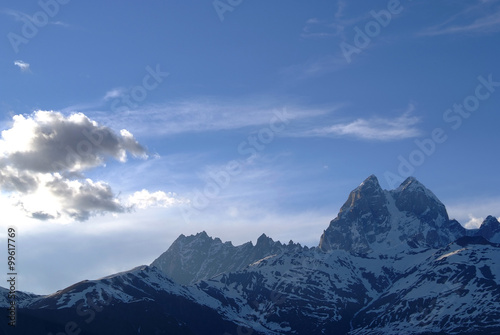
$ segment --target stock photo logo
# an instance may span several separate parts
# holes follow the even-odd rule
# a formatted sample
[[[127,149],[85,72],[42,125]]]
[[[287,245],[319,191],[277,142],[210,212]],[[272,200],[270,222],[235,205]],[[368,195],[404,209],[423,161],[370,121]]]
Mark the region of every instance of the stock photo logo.
[[[412,175],[416,172],[416,168],[424,164],[427,158],[433,155],[439,146],[448,140],[448,136],[445,129],[438,127],[433,129],[429,137],[420,140],[415,138],[414,143],[417,148],[408,154],[407,158],[401,155],[398,156],[399,164],[396,174],[390,171],[386,171],[384,175],[388,184],[392,187],[394,187],[405,178]],[[479,110],[480,106],[494,94],[497,87],[500,87],[500,82],[493,79],[493,73],[485,77],[481,75],[477,77],[478,84],[475,88],[474,93],[465,97],[461,103],[455,103],[452,107],[445,110],[442,115],[443,121],[454,131],[458,130],[466,120]]]
[[[23,22],[20,32],[10,32],[6,35],[13,50],[17,54],[20,50],[20,46],[28,44],[33,39],[37,36],[41,29],[42,29],[51,23],[51,19],[55,18],[59,13],[62,7],[70,2],[70,0],[40,0],[38,3],[40,10],[30,15],[22,13],[12,13],[16,16],[16,20]]]
[[[363,28],[356,26],[353,28],[354,34],[352,44],[344,41],[340,43],[339,47],[347,63],[351,63],[353,54],[359,54],[371,44],[372,40],[378,37],[381,33],[383,28],[387,28],[393,19],[393,17],[399,14],[405,9],[399,0],[390,0],[387,4],[387,8],[378,11],[372,10],[370,12],[371,20],[366,23]]]
[[[214,0],[212,4],[221,22],[223,22],[225,18],[226,12],[233,12],[236,8],[242,4],[244,0]]]

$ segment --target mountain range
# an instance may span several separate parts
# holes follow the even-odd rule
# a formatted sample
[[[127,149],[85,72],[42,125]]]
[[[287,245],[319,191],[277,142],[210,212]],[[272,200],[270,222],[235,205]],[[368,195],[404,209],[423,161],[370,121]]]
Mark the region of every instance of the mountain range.
[[[210,237],[205,231],[191,236],[180,235],[167,250],[150,264],[95,280],[85,280],[52,294],[43,296],[17,292],[18,320],[16,327],[9,327],[6,321],[0,324],[1,334],[205,334],[209,335],[290,334],[385,334],[500,334],[500,224],[495,217],[489,215],[478,229],[466,229],[457,221],[449,218],[446,208],[438,198],[415,178],[409,177],[395,190],[382,190],[376,177],[372,175],[351,192],[338,214],[322,233],[317,247],[310,248],[293,242],[283,244],[262,234],[254,245],[250,242],[238,246]],[[0,288],[0,306],[8,308],[7,289]]]

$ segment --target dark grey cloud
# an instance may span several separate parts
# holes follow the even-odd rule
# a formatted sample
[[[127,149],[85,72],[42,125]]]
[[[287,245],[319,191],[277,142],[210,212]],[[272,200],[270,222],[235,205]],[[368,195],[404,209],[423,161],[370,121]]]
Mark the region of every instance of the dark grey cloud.
[[[11,191],[16,191],[22,193],[28,193],[32,192],[36,190],[38,186],[38,182],[37,178],[25,172],[8,168],[5,164],[4,166],[0,166],[0,186],[2,190]]]
[[[147,157],[145,148],[140,145],[128,131],[123,130],[118,134],[108,127],[101,126],[80,113],[65,117],[61,113],[53,112],[39,111],[27,118],[16,115],[12,128],[2,133],[3,138],[7,137],[7,145],[10,145],[8,156],[3,160],[8,160],[10,166],[19,170],[45,173],[50,172],[81,171],[101,165],[110,157],[125,162],[128,153],[135,157]],[[30,140],[23,143],[15,143],[11,138],[15,139],[24,136]]]
[[[39,220],[44,221],[55,218],[55,216],[42,212],[33,212],[32,214],[31,212],[31,217]]]
[[[82,181],[72,181],[56,176],[53,181],[48,182],[46,185],[53,195],[58,198],[62,206],[64,212],[69,216],[78,221],[84,221],[96,214],[103,214],[107,212],[121,213],[125,211],[126,209],[115,196],[110,186],[102,182],[93,182],[89,179]]]

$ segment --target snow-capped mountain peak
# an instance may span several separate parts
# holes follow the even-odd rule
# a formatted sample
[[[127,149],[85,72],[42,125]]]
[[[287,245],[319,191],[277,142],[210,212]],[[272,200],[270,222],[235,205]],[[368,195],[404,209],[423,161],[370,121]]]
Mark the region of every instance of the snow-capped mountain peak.
[[[377,238],[387,233],[391,229],[390,224],[390,215],[387,205],[387,193],[380,186],[376,177],[373,175],[364,180],[355,190],[351,191],[347,200],[341,208],[337,217],[331,221],[328,228],[321,237],[319,247],[322,251],[328,251],[337,249],[341,249],[357,253],[365,253],[370,252],[372,243],[376,242]]]
[[[358,254],[365,254],[375,251],[383,253],[399,244],[406,244],[413,248],[435,248],[443,246],[464,235],[465,229],[457,222],[449,219],[445,206],[435,195],[416,179],[412,177],[407,178],[397,189],[389,191],[382,190],[376,177],[372,175],[351,192],[336,218],[332,220],[328,228],[321,237],[319,248],[324,251],[341,249]]]
[[[498,220],[494,217],[490,215],[484,220],[479,229],[477,233],[477,235],[481,236],[492,242],[496,243],[500,243],[500,224]]]
[[[341,208],[340,213],[352,210],[356,207],[366,210],[374,209],[378,205],[384,202],[384,193],[380,185],[376,176],[372,175],[364,181],[355,189],[351,192],[347,200]]]
[[[396,205],[401,211],[405,211],[427,219],[437,219],[440,215],[442,219],[449,220],[445,205],[428,189],[416,179],[413,177],[408,177],[395,191],[394,189],[391,193],[396,200]]]

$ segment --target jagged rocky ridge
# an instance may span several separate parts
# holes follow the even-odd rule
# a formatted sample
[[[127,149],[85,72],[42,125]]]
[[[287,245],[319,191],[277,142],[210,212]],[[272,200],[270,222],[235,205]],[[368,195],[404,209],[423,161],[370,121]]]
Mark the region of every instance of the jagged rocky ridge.
[[[192,284],[201,280],[210,278],[221,273],[236,272],[257,261],[270,255],[282,254],[284,252],[294,249],[301,249],[300,244],[290,243],[286,245],[274,241],[270,238],[263,234],[258,238],[255,247],[251,241],[239,246],[233,246],[231,242],[223,242],[218,238],[209,237],[205,231],[192,236],[188,236],[180,235],[173,243],[168,250],[155,260],[151,265],[160,269],[168,276],[180,284]]]
[[[385,334],[500,334],[500,305],[499,222],[490,215],[477,230],[465,230],[456,220],[450,220],[444,206],[434,194],[413,178],[408,178],[399,188],[390,191],[382,190],[375,176],[371,176],[350,194],[338,215],[324,232],[317,248],[308,248],[292,243],[284,245],[264,235],[259,238],[255,246],[249,243],[236,247],[202,233],[188,237],[181,235],[166,252],[150,265],[97,280],[81,282],[49,296],[25,295],[19,302],[22,333],[62,332],[70,321],[87,334],[121,333],[128,334]],[[0,330],[8,334],[17,334],[2,324]]]

